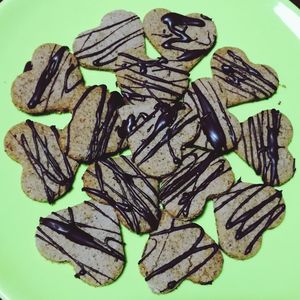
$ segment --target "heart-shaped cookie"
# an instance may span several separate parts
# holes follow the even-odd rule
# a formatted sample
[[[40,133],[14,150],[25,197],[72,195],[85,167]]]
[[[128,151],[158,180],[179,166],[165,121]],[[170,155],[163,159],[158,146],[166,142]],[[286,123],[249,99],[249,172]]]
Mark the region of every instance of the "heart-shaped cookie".
[[[203,78],[192,82],[190,87],[184,97],[184,103],[187,103],[193,110],[197,118],[195,122],[198,123],[198,130],[197,135],[192,145],[206,150],[213,151],[220,154],[227,152],[231,149],[236,148],[241,134],[241,127],[239,121],[231,114],[227,111],[226,104],[226,95],[219,83],[215,80],[207,78]]]
[[[123,10],[117,10],[109,13],[104,16],[101,21],[101,25],[90,30],[85,31],[78,35],[73,44],[74,53],[82,66],[92,69],[113,70],[115,69],[115,64],[118,54],[132,48],[137,49],[144,49],[144,33],[142,24],[139,17],[134,13]]]
[[[6,153],[13,159],[20,163],[23,167],[22,178],[22,188],[26,195],[32,199],[37,201],[53,203],[56,199],[60,197],[70,190],[74,179],[75,173],[78,167],[78,163],[72,159],[67,157],[61,149],[58,142],[59,138],[59,133],[55,126],[49,127],[45,125],[28,120],[24,123],[20,123],[9,130],[5,137],[4,143]]]
[[[272,187],[260,184],[253,184],[245,183],[239,180],[228,193],[214,200],[214,209],[216,222],[220,245],[222,249],[230,256],[237,259],[246,259],[252,257],[257,253],[261,246],[263,233],[268,229],[274,228],[280,224],[284,217],[285,210],[285,206],[281,191],[277,191]]]
[[[237,148],[236,153],[250,165],[255,170],[256,174],[260,175],[265,183],[272,186],[281,185],[290,179],[295,174],[295,160],[287,148],[292,138],[293,133],[293,129],[291,124],[287,117],[277,110],[273,109],[263,111],[249,118],[241,124],[242,128],[241,138]]]
[[[131,230],[138,233],[151,232],[157,228],[160,217],[160,211],[158,201],[158,181],[143,174],[135,165],[132,161],[131,157],[120,156],[115,158],[102,159],[89,166],[83,177],[84,186],[83,190],[87,192],[90,197],[96,200],[110,205],[114,207],[122,224]]]
[[[90,163],[98,159],[104,155],[118,152],[126,146],[127,141],[119,135],[118,130],[122,122],[118,115],[117,109],[124,105],[124,101],[121,95],[117,92],[109,93],[105,85],[88,87],[74,107],[71,120],[67,126],[60,132],[60,145],[67,155],[78,161]]]
[[[76,272],[75,277],[80,279],[89,284],[95,286],[99,286],[106,285],[112,282],[119,276],[122,271],[125,261],[123,244],[118,220],[115,212],[112,207],[92,201],[85,201],[84,203],[55,212],[44,218],[40,218],[40,223],[36,231],[36,246],[40,253],[49,260],[57,262],[68,262],[73,265]]]
[[[144,50],[140,49],[141,50],[130,50],[125,53],[120,53],[116,63],[116,69],[117,83],[123,95],[131,104],[148,101],[152,99],[166,102],[180,100],[188,87],[188,79],[189,73],[181,69],[178,62],[170,61],[163,57],[156,59],[150,59],[146,54]]]
[[[162,56],[170,60],[180,62],[181,69],[189,70],[200,60],[206,55],[215,44],[216,40],[216,30],[215,25],[211,18],[201,14],[197,13],[190,14],[186,16],[166,10],[166,9],[159,8],[150,11],[145,15],[143,23],[146,36]]]
[[[156,293],[166,293],[171,291],[177,287],[183,280],[187,279],[200,284],[209,284],[220,274],[223,264],[223,258],[218,246],[204,231],[202,227],[196,224],[182,221],[182,220],[173,219],[168,213],[164,212],[157,230],[151,234],[144,249],[142,257],[139,263],[140,271],[152,291]]]
[[[276,92],[279,84],[278,76],[275,70],[268,66],[251,63],[244,52],[237,48],[229,47],[225,47],[217,50],[213,55],[211,62],[212,74],[213,72],[213,78],[220,82],[227,94],[227,107],[251,101],[269,98]]]
[[[71,111],[74,105],[84,90],[85,90],[84,83],[77,60],[74,55],[70,53],[68,47],[55,44],[45,44],[38,47],[35,51],[31,60],[25,65],[24,72],[16,78],[12,86],[11,93],[13,103],[21,110],[31,114],[39,114],[43,113]]]
[[[129,146],[132,152],[132,160],[142,172],[152,177],[162,177],[167,175],[174,171],[181,163],[182,157],[182,147],[189,142],[195,137],[197,130],[195,121],[197,117],[192,112],[188,106],[180,102],[178,102],[172,105],[167,103],[151,101],[151,102],[133,105],[126,105],[119,109],[119,114],[124,123],[123,124],[127,131]]]
[[[177,170],[162,180],[160,189],[159,198],[165,209],[174,217],[179,219],[190,220],[200,215],[204,208],[206,201],[224,193],[231,187],[234,182],[234,175],[228,161],[213,152],[209,152],[198,149],[187,148],[183,153],[182,163]]]

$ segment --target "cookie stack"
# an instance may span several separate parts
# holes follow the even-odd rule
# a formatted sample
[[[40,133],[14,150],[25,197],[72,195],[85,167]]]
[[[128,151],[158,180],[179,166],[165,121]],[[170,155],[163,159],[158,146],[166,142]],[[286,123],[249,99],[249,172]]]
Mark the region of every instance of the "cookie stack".
[[[172,291],[185,279],[201,284],[209,284],[221,273],[223,262],[222,252],[236,259],[246,259],[255,255],[261,246],[263,232],[279,225],[284,216],[285,208],[282,192],[273,188],[287,182],[295,173],[295,160],[287,149],[292,137],[292,126],[287,117],[275,109],[263,111],[241,123],[227,109],[232,106],[271,97],[276,91],[279,83],[277,74],[270,66],[251,63],[245,53],[238,48],[224,47],[214,52],[211,62],[212,77],[189,82],[189,72],[216,44],[216,28],[212,19],[197,12],[186,16],[163,9],[154,9],[144,17],[143,24],[136,14],[122,10],[113,11],[103,17],[100,26],[83,32],[74,41],[72,54],[68,47],[55,44],[44,44],[36,49],[30,61],[26,63],[23,73],[17,77],[12,86],[12,100],[17,108],[31,115],[68,112],[73,115],[69,124],[61,129],[28,120],[11,128],[4,139],[7,155],[23,165],[22,188],[28,197],[37,201],[53,203],[71,189],[79,164],[89,165],[83,176],[83,190],[92,199],[41,218],[36,233],[36,245],[41,254],[52,261],[72,263],[76,272],[75,277],[97,287],[113,282],[121,273],[125,263],[124,247],[119,223],[138,234],[150,233],[139,263],[140,271],[154,293],[166,293]],[[263,179],[263,184],[254,184],[236,180],[230,165],[223,155],[235,151]],[[105,85],[86,86],[79,67],[114,72],[120,92],[108,90]],[[218,237],[218,243],[208,236],[202,227],[191,222],[202,214],[206,203],[209,199],[213,200]],[[156,59],[148,58],[145,48],[145,36],[162,56]],[[119,154],[129,147],[131,154],[126,156]]]

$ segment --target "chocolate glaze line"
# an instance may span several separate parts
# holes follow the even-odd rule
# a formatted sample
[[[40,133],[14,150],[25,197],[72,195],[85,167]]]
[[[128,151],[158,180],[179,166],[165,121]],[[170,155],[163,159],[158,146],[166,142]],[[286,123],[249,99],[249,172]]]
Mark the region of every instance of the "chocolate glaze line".
[[[71,220],[67,220],[62,216],[55,212],[55,216],[59,216],[60,219],[64,220],[64,222],[57,220],[49,218],[41,218],[40,222],[40,226],[37,227],[37,232],[36,237],[55,248],[64,255],[66,256],[78,266],[80,267],[80,271],[74,276],[78,278],[81,276],[87,275],[89,276],[98,283],[101,284],[92,273],[99,274],[111,280],[114,279],[109,276],[96,269],[81,262],[74,257],[69,253],[61,246],[50,237],[42,228],[42,226],[46,226],[47,228],[52,230],[68,239],[73,242],[84,246],[93,248],[105,253],[116,258],[118,260],[125,261],[125,256],[112,248],[108,243],[112,241],[119,244],[124,245],[121,241],[114,239],[116,238],[110,237],[105,239],[104,243],[97,239],[96,239],[86,232],[80,228],[88,227],[88,224],[75,223],[72,208],[68,208],[70,219]],[[97,211],[99,211],[105,216],[99,207],[90,202],[86,202],[84,203],[93,207],[93,208],[97,207]],[[99,230],[103,230],[100,228],[92,228]],[[109,222],[113,219],[109,218]]]
[[[182,162],[184,167],[179,167],[174,173],[163,181],[159,197],[165,208],[170,202],[176,201],[181,207],[176,217],[188,217],[190,212],[190,208],[194,198],[207,188],[214,180],[231,170],[231,167],[225,169],[225,160],[221,158],[217,159],[218,155],[213,152],[204,152],[200,155],[198,154],[196,148],[189,153],[183,156]],[[206,172],[209,167],[213,167],[214,165],[218,166],[214,170],[210,172],[202,182],[198,182],[199,176],[205,172]],[[184,161],[192,157],[193,159],[186,165],[184,165]],[[186,191],[189,187],[193,187],[191,191],[187,192]]]
[[[188,61],[193,60],[205,55],[214,44],[215,42],[215,36],[211,37],[208,31],[208,44],[201,43],[197,41],[198,45],[202,45],[205,46],[205,49],[199,49],[191,50],[180,47],[173,44],[178,43],[186,43],[186,44],[196,41],[187,34],[186,30],[191,26],[198,27],[202,28],[206,26],[206,22],[204,20],[185,16],[175,13],[170,12],[166,14],[161,17],[161,21],[166,24],[171,33],[176,36],[169,39],[162,43],[162,47],[166,49],[175,50],[183,53],[176,58],[180,61]]]
[[[85,161],[90,163],[94,161],[99,158],[106,153],[108,145],[111,135],[114,130],[118,130],[115,125],[119,116],[118,115],[117,110],[124,105],[124,101],[121,95],[117,92],[112,92],[107,100],[108,91],[106,85],[101,85],[101,92],[99,96],[99,102],[97,108],[95,112],[95,117],[96,117],[91,140],[88,148],[88,152],[84,160]],[[71,131],[72,123],[75,117],[77,112],[84,103],[88,96],[97,86],[90,87],[84,92],[74,108],[72,118],[68,126],[67,131],[67,138],[66,153],[69,153],[71,144]],[[118,148],[120,149],[125,139],[124,140],[124,136],[118,143]],[[106,113],[104,113],[104,108],[106,105]]]
[[[118,48],[123,47],[127,43],[134,39],[144,35],[143,28],[133,31],[128,30],[128,33],[118,40],[113,41],[113,42],[99,50],[93,49],[110,38],[125,26],[129,28],[133,27],[133,22],[139,22],[139,16],[132,16],[108,26],[95,30],[89,32],[79,36],[77,39],[86,38],[82,46],[79,50],[75,52],[76,57],[80,60],[86,58],[94,57],[93,65],[97,67],[101,67],[114,61],[117,59],[117,54],[111,58],[108,57],[114,53],[114,52],[118,52]],[[103,34],[103,38],[98,41],[87,46],[86,45],[91,38],[92,38],[93,34],[98,34],[99,32]],[[109,34],[104,31],[114,28],[116,28],[111,32]]]
[[[54,86],[64,64],[69,61],[68,59],[70,55],[68,52],[69,48],[67,47],[60,47],[56,52],[56,45],[52,51],[49,58],[47,65],[42,72],[37,82],[34,92],[32,96],[27,104],[28,108],[32,109],[36,107],[43,102],[46,101],[44,111],[47,109],[49,101],[50,101]],[[78,64],[70,64],[67,69],[64,81],[64,86],[62,90],[61,95],[65,93],[70,93],[74,89],[80,84],[84,82],[82,78],[75,83],[70,87],[68,87],[68,81],[73,71],[78,68]],[[44,95],[46,90],[49,85],[50,87],[48,94]]]
[[[227,230],[233,229],[236,230],[235,239],[239,240],[256,230],[259,226],[263,225],[261,229],[256,233],[255,233],[253,238],[246,248],[244,254],[246,255],[250,253],[254,245],[273,222],[278,219],[285,210],[285,205],[282,201],[282,192],[276,190],[276,192],[263,200],[257,205],[243,213],[241,213],[246,205],[250,203],[253,198],[266,188],[267,185],[253,184],[243,188],[237,188],[241,182],[240,179],[228,194],[230,196],[226,200],[222,201],[222,197],[216,200],[216,206],[214,210],[216,212],[226,207],[227,204],[239,197],[243,197],[246,193],[250,193],[240,205],[232,212],[225,225]],[[249,222],[253,218],[270,204],[273,204],[273,207],[267,211],[264,215],[260,216],[255,222]]]
[[[84,187],[83,190],[92,195],[104,200],[118,211],[124,219],[132,231],[139,233],[141,232],[140,223],[140,219],[143,219],[149,226],[152,231],[157,228],[160,217],[160,211],[158,206],[152,198],[154,194],[157,198],[157,192],[147,179],[131,161],[126,157],[120,155],[120,159],[123,159],[134,175],[131,175],[123,170],[113,159],[106,159],[99,162],[95,162],[95,173],[88,171],[87,172],[97,180],[97,187]],[[120,192],[112,185],[111,185],[103,179],[101,164],[102,164],[115,174],[113,175],[121,190]],[[136,184],[134,179],[142,180],[145,185],[151,192],[150,194],[144,191]]]
[[[49,203],[53,203],[55,199],[57,191],[55,191],[50,187],[51,183],[57,184],[59,187],[64,186],[68,191],[71,187],[72,183],[74,179],[74,173],[71,167],[66,155],[60,150],[60,154],[63,159],[63,165],[61,166],[55,158],[48,147],[48,141],[46,136],[41,136],[37,131],[34,124],[31,120],[27,120],[26,124],[31,130],[31,138],[34,144],[34,148],[33,150],[29,144],[29,141],[25,134],[21,134],[20,141],[18,141],[22,147],[29,161],[37,175],[43,183],[46,196]],[[59,135],[57,129],[53,126],[50,127],[53,133],[58,144]],[[45,156],[47,162],[43,163],[42,161],[42,156]]]
[[[160,267],[155,269],[146,276],[144,280],[148,281],[154,277],[162,274],[193,255],[211,249],[211,253],[200,263],[192,268],[184,275],[176,281],[169,282],[167,287],[165,290],[161,291],[162,293],[170,289],[174,288],[181,282],[197,271],[206,264],[209,260],[213,258],[216,253],[218,252],[219,248],[216,243],[208,244],[203,246],[199,246],[203,239],[205,234],[203,229],[195,224],[189,223],[177,226],[174,224],[175,220],[173,220],[170,228],[155,232],[150,234],[150,238],[155,241],[155,245],[151,252],[153,252],[157,243],[155,239],[156,236],[160,236],[166,234],[170,235],[177,231],[183,231],[187,229],[193,229],[197,228],[199,231],[199,236],[192,245],[189,249],[165,264]],[[139,264],[143,262],[149,255],[144,253],[142,258],[139,262]]]
[[[261,74],[258,70],[251,66],[247,63],[239,56],[231,50],[228,50],[227,53],[232,59],[227,59],[215,53],[213,58],[221,64],[221,68],[213,67],[211,68],[219,72],[214,75],[218,78],[224,81],[228,84],[241,91],[256,98],[258,97],[258,94],[262,94],[266,98],[271,96],[277,88],[274,83],[270,81]],[[275,79],[273,80],[278,81],[278,77],[265,66],[261,66]],[[242,97],[247,97],[241,94],[240,94]]]
[[[154,114],[160,113],[152,129],[150,134],[144,138],[140,145],[133,154],[132,159],[134,162],[138,160],[139,162],[136,164],[139,166],[149,159],[159,151],[161,147],[167,144],[169,149],[169,152],[172,157],[175,164],[180,164],[181,159],[175,156],[170,141],[189,124],[193,122],[197,119],[196,115],[189,112],[183,117],[178,118],[178,112],[186,107],[182,103],[178,102],[171,106],[165,103],[157,103],[154,108]],[[154,139],[160,132],[164,132],[162,138],[146,153],[144,153],[146,148],[152,143]],[[147,125],[146,121],[143,125]],[[140,156],[140,159],[137,157]]]
[[[127,59],[121,66],[117,66],[116,72],[124,70],[129,72],[123,76],[118,75],[119,78],[122,78],[130,82],[130,85],[120,84],[120,87],[124,96],[129,102],[134,101],[145,101],[153,98],[159,101],[163,100],[170,101],[170,98],[180,99],[187,88],[185,84],[188,79],[189,73],[181,69],[170,66],[167,58],[161,57],[156,60],[143,60],[126,53],[120,53],[119,56]],[[156,96],[157,92],[161,92],[165,94],[165,96]],[[168,77],[160,75],[164,72],[168,72]],[[177,79],[170,79],[175,76]],[[134,69],[138,66],[138,70]],[[180,88],[180,92],[176,91]],[[145,90],[149,93],[147,94],[144,90]],[[170,76],[172,73],[174,76]]]
[[[280,179],[278,173],[278,166],[279,156],[278,151],[280,147],[278,144],[278,136],[280,132],[282,114],[277,110],[273,109],[270,111],[265,111],[253,117],[248,118],[247,123],[242,123],[242,131],[241,142],[244,148],[244,153],[247,163],[252,166],[257,174],[262,176],[263,181],[272,185],[280,185]],[[246,125],[249,132],[249,141],[246,141],[244,130],[246,130]],[[264,129],[267,129],[267,137],[264,130]],[[248,155],[248,151],[250,152],[250,156]]]

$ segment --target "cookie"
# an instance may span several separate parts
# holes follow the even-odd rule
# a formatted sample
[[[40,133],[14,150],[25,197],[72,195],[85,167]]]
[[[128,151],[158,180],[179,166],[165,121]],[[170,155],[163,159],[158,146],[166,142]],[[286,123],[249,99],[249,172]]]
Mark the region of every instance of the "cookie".
[[[5,150],[8,155],[22,165],[23,169],[21,182],[23,190],[27,196],[34,200],[52,203],[71,189],[75,174],[79,164],[65,155],[60,148],[58,143],[59,135],[58,130],[53,126],[49,127],[39,123],[28,120],[26,122],[16,125],[9,130],[5,137],[4,144]]]
[[[195,121],[197,117],[188,106],[180,102],[170,105],[166,103],[153,101],[150,103],[145,103],[138,105],[127,105],[119,109],[119,115],[127,126],[129,147],[132,152],[132,161],[139,167],[141,171],[150,176],[159,178],[167,175],[174,171],[181,163],[183,146],[189,142],[195,137],[197,130]],[[138,121],[138,125],[134,122]]]
[[[183,69],[189,70],[209,52],[214,47],[216,40],[216,28],[212,19],[202,14],[196,13],[190,14],[186,16],[160,8],[149,11],[146,15],[143,22],[146,36],[161,55],[171,60],[180,62]]]
[[[95,201],[85,201],[84,203],[55,212],[44,218],[40,218],[40,223],[36,231],[36,246],[39,252],[46,258],[55,262],[68,262],[73,266],[76,272],[75,277],[93,286],[100,286],[110,284],[119,276],[122,271],[125,261],[123,244],[119,225],[117,217],[112,207],[98,203]]]
[[[141,172],[132,162],[131,157],[119,156],[120,157],[104,159],[89,166],[83,177],[84,186],[83,190],[92,198],[102,203],[106,203],[115,208],[121,223],[131,230],[137,233],[142,233],[152,231],[157,228],[160,217],[160,211],[158,201],[158,181],[148,177]]]
[[[129,103],[133,104],[148,101],[155,98],[158,101],[176,101],[182,98],[188,86],[188,79],[189,73],[183,70],[179,67],[179,63],[175,61],[170,61],[163,57],[155,59],[151,59],[144,53],[146,52],[142,49],[137,50],[133,49],[128,51],[125,53],[120,53],[116,63],[116,69],[117,83],[123,95]]]
[[[166,293],[171,291],[177,287],[183,280],[187,279],[200,284],[210,284],[218,276],[222,269],[223,262],[223,258],[218,246],[204,231],[199,225],[172,218],[164,211],[158,228],[155,232],[151,233],[146,245],[141,259],[139,263],[140,272],[143,275],[151,290],[156,293]]]
[[[169,213],[174,217],[179,219],[190,220],[198,216],[202,213],[206,201],[224,193],[231,187],[234,182],[234,175],[228,161],[222,157],[218,157],[217,153],[204,151],[199,149],[186,149],[183,153],[182,163],[177,170],[162,180],[160,189],[159,198],[165,209]]]
[[[251,101],[269,98],[276,92],[279,84],[278,76],[275,70],[269,66],[256,64],[251,63],[245,53],[241,49],[230,47],[219,48],[214,54],[211,61],[211,65],[213,76],[213,78],[220,82],[227,94],[227,107]]]
[[[70,53],[68,47],[55,44],[43,44],[36,49],[33,54],[32,60],[26,63],[23,73],[17,77],[12,86],[11,92],[12,100],[16,107],[25,112],[32,114],[39,114],[53,112],[58,112],[71,111],[75,103],[84,89],[84,83],[82,75],[80,71],[78,62],[74,55]]]
[[[191,86],[184,97],[184,103],[188,103],[198,117],[196,122],[199,124],[198,128],[197,136],[193,142],[193,145],[206,150],[212,150],[221,154],[227,152],[231,149],[236,148],[241,134],[241,127],[239,121],[231,114],[226,110],[226,101],[224,101],[225,94],[223,89],[217,81],[207,78],[202,78],[191,83]]]
[[[291,124],[287,117],[277,110],[273,109],[263,111],[253,116],[249,117],[246,121],[242,123],[242,134],[236,153],[244,160],[255,170],[256,174],[261,176],[264,183],[273,186],[281,185],[290,179],[295,174],[295,160],[287,148],[292,138],[293,133],[293,129]]]
[[[228,193],[214,200],[214,209],[216,222],[220,245],[223,251],[230,256],[237,259],[246,259],[252,257],[257,253],[261,246],[263,233],[268,229],[274,228],[280,224],[284,217],[285,211],[285,206],[281,191],[276,190],[272,187],[260,184],[255,184],[245,183],[239,180]]]
[[[96,160],[105,154],[115,153],[126,147],[126,140],[118,135],[118,129],[121,125],[121,120],[118,115],[117,111],[124,103],[122,96],[117,92],[109,93],[105,85],[93,86],[87,88],[77,103],[73,110],[72,118],[68,125],[61,131],[60,138],[60,145],[69,156],[78,161],[90,163]]]
[[[73,44],[74,53],[82,66],[92,69],[107,70],[114,70],[118,53],[123,52],[129,49],[144,49],[144,33],[142,24],[139,17],[134,13],[123,10],[116,10],[107,14],[102,18],[100,26],[83,32],[77,36]]]

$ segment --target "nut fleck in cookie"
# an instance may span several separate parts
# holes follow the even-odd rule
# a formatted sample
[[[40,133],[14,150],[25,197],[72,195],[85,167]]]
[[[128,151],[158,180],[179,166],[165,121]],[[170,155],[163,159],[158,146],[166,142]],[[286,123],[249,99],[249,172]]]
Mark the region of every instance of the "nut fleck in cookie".
[[[203,151],[199,149],[185,149],[180,167],[174,172],[162,180],[159,198],[165,209],[174,217],[185,220],[194,218],[200,215],[202,212],[207,199],[215,197],[225,192],[231,187],[234,182],[234,175],[227,160],[221,157],[217,157],[216,153],[212,152]]]
[[[73,45],[74,53],[82,66],[93,69],[114,70],[118,53],[123,52],[129,49],[144,49],[144,33],[142,24],[139,17],[134,13],[123,10],[116,10],[107,14],[102,18],[101,25],[93,29],[81,33],[75,40]]]
[[[260,175],[265,183],[273,186],[282,184],[289,180],[295,173],[295,160],[288,150],[287,148],[292,138],[293,132],[292,126],[288,118],[277,110],[273,109],[263,111],[251,117],[240,125],[242,125],[242,135],[236,151],[239,156],[243,159],[255,170],[256,174]]]
[[[74,108],[72,118],[67,127],[62,130],[60,136],[60,143],[66,154],[76,160],[90,163],[94,161],[105,154],[118,152],[126,146],[126,140],[118,135],[118,130],[122,122],[118,115],[117,111],[124,103],[122,96],[117,92],[109,93],[105,85],[93,86],[86,89]]]
[[[183,280],[187,279],[200,284],[209,284],[219,275],[222,269],[223,262],[223,258],[218,246],[204,231],[199,225],[171,218],[165,211],[161,219],[159,227],[155,232],[151,233],[146,245],[141,259],[139,263],[140,271],[145,278],[151,290],[156,293],[166,293],[171,291],[177,287]]]
[[[46,258],[52,261],[59,262],[67,262],[73,265],[76,272],[75,277],[80,279],[89,284],[95,286],[99,286],[106,285],[114,281],[121,274],[125,261],[123,244],[117,217],[113,208],[93,201],[86,201],[82,204],[52,213],[45,218],[40,218],[40,222],[36,232],[36,245],[39,252]]]
[[[193,145],[204,149],[213,150],[218,153],[222,153],[227,152],[231,149],[236,147],[240,138],[241,132],[241,127],[239,121],[231,114],[227,111],[224,99],[225,94],[222,88],[217,81],[207,78],[203,78],[191,83],[191,86],[188,90],[184,98],[184,102],[188,104],[194,111],[194,112],[198,117],[196,121],[199,124],[197,136],[193,142]]]
[[[143,103],[139,105],[127,105],[122,107],[119,111],[120,116],[127,126],[129,146],[132,152],[132,161],[139,167],[141,171],[150,176],[155,177],[162,177],[167,175],[174,171],[181,163],[182,151],[182,147],[189,142],[195,137],[197,130],[195,121],[197,117],[188,106],[180,102],[170,105],[166,103],[153,101],[150,103]]]
[[[121,223],[134,232],[140,233],[152,231],[157,228],[160,217],[160,211],[158,203],[158,181],[154,179],[150,178],[145,175],[135,166],[130,157],[120,156],[120,157],[104,159],[89,166],[83,177],[84,186],[83,190],[87,192],[89,196],[96,200],[110,205],[115,208]]]
[[[284,218],[285,206],[281,191],[276,190],[272,187],[260,184],[251,184],[242,182],[239,180],[228,193],[214,200],[214,209],[220,245],[222,249],[230,256],[237,259],[246,259],[252,257],[257,253],[261,246],[263,233],[268,229],[278,226]]]
[[[214,53],[211,61],[211,65],[214,79],[218,80],[225,90],[228,96],[227,101],[227,105],[228,107],[242,103],[271,97],[277,90],[279,83],[277,72],[267,65],[260,65],[251,63],[244,52],[237,48],[225,47],[219,49]]]
[[[12,86],[11,92],[13,103],[21,110],[31,114],[38,114],[50,112],[58,112],[71,111],[75,102],[84,89],[83,80],[77,60],[74,55],[70,53],[68,47],[55,44],[45,44],[38,47],[32,56],[32,60],[27,63],[22,74],[17,77]]]
[[[21,184],[23,190],[27,196],[34,200],[52,203],[71,189],[71,188],[78,165],[75,161],[67,157],[62,151],[58,144],[59,134],[55,126],[49,127],[45,125],[27,120],[26,122],[16,125],[8,131],[5,137],[4,144],[6,153],[13,159],[20,163],[23,168]]]
[[[140,50],[130,50],[125,53],[120,53],[116,63],[116,69],[117,83],[124,97],[132,104],[140,102],[148,101],[154,98],[158,101],[175,101],[181,99],[188,86],[188,79],[189,73],[180,68],[178,62],[169,60],[163,57],[156,59],[150,59],[141,48]]]
[[[181,64],[183,69],[189,70],[200,60],[206,55],[215,44],[216,38],[216,30],[215,25],[211,18],[201,14],[197,13],[190,14],[186,16],[160,8],[147,12],[143,22],[146,36],[162,56],[166,57],[167,59],[179,61]]]

